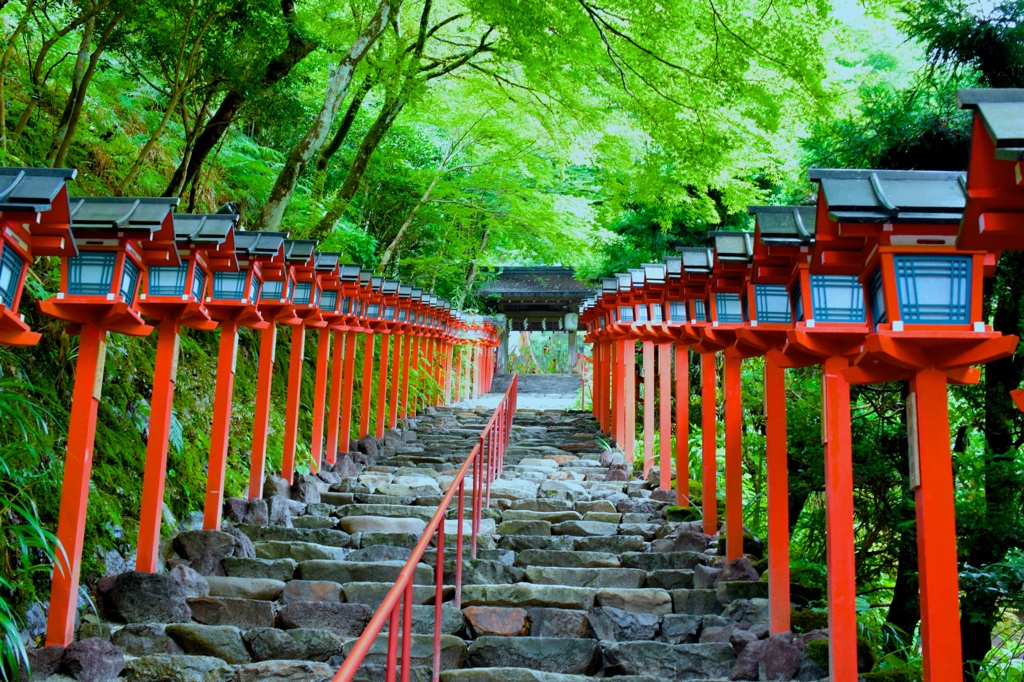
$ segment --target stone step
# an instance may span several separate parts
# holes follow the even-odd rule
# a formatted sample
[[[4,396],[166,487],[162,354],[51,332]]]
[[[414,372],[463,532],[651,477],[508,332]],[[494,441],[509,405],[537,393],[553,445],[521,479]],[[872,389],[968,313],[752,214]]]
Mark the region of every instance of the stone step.
[[[524,668],[544,672],[578,675],[596,674],[602,668],[602,653],[600,644],[592,639],[532,637],[509,637],[487,636],[476,639],[468,648],[466,664],[472,668]]]

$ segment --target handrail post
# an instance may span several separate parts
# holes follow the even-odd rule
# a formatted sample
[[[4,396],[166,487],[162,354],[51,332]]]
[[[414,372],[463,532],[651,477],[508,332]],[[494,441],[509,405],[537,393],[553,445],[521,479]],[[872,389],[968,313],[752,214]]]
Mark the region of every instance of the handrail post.
[[[441,631],[442,613],[444,570],[445,558],[444,554],[445,546],[445,523],[443,519],[438,531],[437,546],[437,562],[435,577],[435,587],[434,630],[433,651],[434,655],[433,664],[433,681],[438,682],[440,674]]]
[[[406,584],[403,603],[401,643],[401,682],[409,682],[410,677],[411,657],[412,617],[413,593],[413,581],[410,577]],[[443,523],[441,529],[443,533]]]
[[[387,682],[395,682],[396,678],[396,671],[398,652],[398,635],[399,629],[398,606],[397,602],[392,608],[389,620],[388,647],[386,670],[386,678]]]
[[[455,570],[455,607],[461,610],[462,563],[463,553],[463,535],[464,513],[464,491],[465,485],[464,479],[459,482],[457,510],[458,530],[456,549]]]

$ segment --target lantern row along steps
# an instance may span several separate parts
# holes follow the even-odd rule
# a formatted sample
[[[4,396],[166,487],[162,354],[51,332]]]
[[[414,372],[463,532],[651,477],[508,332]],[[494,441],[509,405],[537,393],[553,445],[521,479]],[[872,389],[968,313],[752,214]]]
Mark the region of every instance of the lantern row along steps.
[[[571,682],[609,677],[624,681],[758,679],[758,666],[788,666],[789,679],[820,679],[826,674],[802,652],[807,642],[824,634],[768,638],[766,584],[758,575],[766,566],[754,556],[724,564],[716,537],[703,535],[700,522],[667,522],[664,516],[675,492],[654,490],[657,475],[632,482],[621,452],[603,447],[595,419],[581,412],[519,410],[501,475],[490,487],[491,504],[482,517],[476,560],[465,545],[461,610],[454,605],[454,559],[450,552],[445,564],[445,601],[442,611],[442,680],[472,682],[489,680]],[[383,440],[365,439],[360,446],[370,454],[341,455],[334,466],[293,480],[267,479],[264,500],[227,499],[223,529],[180,532],[163,550],[167,572],[152,574],[131,572],[105,578],[99,587],[100,624],[84,624],[79,635],[88,643],[104,638],[124,651],[123,681],[188,680],[203,681],[330,680],[396,578],[448,485],[488,419],[488,409],[435,408],[406,423],[412,430],[389,430]],[[429,549],[415,576],[411,680],[431,679],[436,553]],[[356,679],[384,680],[386,633],[379,636]],[[33,679],[46,679],[46,659],[54,647],[34,651]],[[454,547],[456,509],[451,508],[445,530]]]

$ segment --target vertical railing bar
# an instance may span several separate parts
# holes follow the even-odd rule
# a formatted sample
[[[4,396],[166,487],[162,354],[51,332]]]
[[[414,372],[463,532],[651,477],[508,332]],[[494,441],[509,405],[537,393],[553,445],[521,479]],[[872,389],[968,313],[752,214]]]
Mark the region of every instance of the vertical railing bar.
[[[461,610],[462,565],[463,543],[464,505],[464,492],[465,484],[463,479],[459,484],[457,517],[458,519],[458,531],[456,549],[455,597],[455,604],[456,608]]]
[[[401,665],[401,682],[409,682],[410,676],[411,661],[412,617],[413,587],[413,581],[410,579],[407,583],[405,589],[405,596],[403,601],[401,651],[402,660]]]
[[[398,633],[399,629],[398,604],[396,603],[391,612],[389,622],[388,645],[386,676],[387,682],[395,682],[396,678],[396,669],[398,654]]]
[[[435,576],[434,640],[433,682],[439,682],[440,670],[441,630],[442,614],[445,555],[445,522],[443,521],[438,532],[437,545],[437,566]]]

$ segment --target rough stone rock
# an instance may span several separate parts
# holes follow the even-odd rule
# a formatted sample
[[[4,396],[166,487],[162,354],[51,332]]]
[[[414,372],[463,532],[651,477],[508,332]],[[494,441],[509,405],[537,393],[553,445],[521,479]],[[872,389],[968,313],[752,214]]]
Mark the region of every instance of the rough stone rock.
[[[694,582],[694,570],[688,569],[662,569],[647,573],[645,587],[660,588],[668,590],[685,589],[691,589],[695,587]]]
[[[478,585],[487,584],[510,584],[523,581],[526,573],[523,569],[505,564],[500,561],[480,559],[476,560],[464,560],[462,570],[462,584],[467,585],[474,584]],[[445,561],[445,584],[455,584],[455,564],[454,560]]]
[[[551,512],[542,512],[527,510],[508,510],[502,514],[502,518],[503,522],[514,521],[546,521],[552,524],[566,521],[577,520],[582,520],[583,516],[579,513],[571,510]]]
[[[244,559],[229,557],[223,560],[223,566],[227,577],[235,577],[269,579],[285,582],[293,578],[297,564],[296,560],[289,558],[269,559],[248,558]]]
[[[740,557],[727,562],[723,568],[718,581],[756,581],[760,579],[760,574],[753,567],[747,559]]]
[[[368,434],[356,441],[355,446],[358,451],[363,453],[372,458],[376,458],[379,453],[377,442],[377,439],[373,436]]]
[[[613,451],[606,451],[601,454],[600,461],[601,466],[607,467],[624,464],[625,460],[623,454]]]
[[[624,553],[621,557],[622,567],[637,568],[647,571],[670,569],[679,569],[692,568],[702,561],[705,557],[702,553],[688,552],[664,552],[660,553]]]
[[[462,604],[466,606],[479,605],[506,606],[541,606],[587,610],[593,606],[597,590],[588,588],[571,587],[556,585],[538,585],[525,583],[510,585],[471,585],[463,586]]]
[[[238,627],[205,625],[193,623],[187,624],[174,624],[166,626],[166,633],[188,654],[202,656],[214,656],[232,664],[248,663],[251,659],[241,637]]]
[[[201,575],[206,576],[224,576],[223,561],[209,554],[204,554],[189,561],[187,565]]]
[[[282,596],[282,603],[286,605],[297,601],[336,602],[341,602],[342,584],[330,581],[296,579],[286,583]]]
[[[571,568],[621,568],[619,557],[611,553],[572,551],[542,550],[526,550],[518,553],[515,562],[517,566],[555,566]]]
[[[727,605],[735,601],[740,600],[768,599],[768,581],[724,581],[720,578],[716,586],[717,596],[720,604]]]
[[[122,648],[125,653],[134,656],[145,656],[159,654],[183,654],[184,652],[178,644],[166,634],[164,624],[148,623],[146,624],[129,624],[113,633],[111,639],[113,644]]]
[[[554,525],[551,529],[552,533],[558,535],[566,535],[586,537],[605,536],[615,536],[618,532],[618,526],[614,523],[607,523],[595,521],[566,521]]]
[[[333,468],[333,473],[344,479],[356,478],[362,470],[348,454],[339,454]]]
[[[191,621],[191,612],[186,602],[187,597],[202,596],[209,593],[208,582],[188,567],[178,566],[166,574],[152,574],[132,571],[100,580],[99,586],[100,600],[104,612],[110,621],[131,623],[162,622],[169,623]]]
[[[744,647],[737,657],[736,661],[731,670],[729,675],[729,679],[734,680],[755,680],[759,679],[759,664],[764,651],[768,644],[768,640],[755,640]]]
[[[188,600],[193,620],[200,623],[210,625],[229,625],[244,629],[254,627],[268,627],[273,626],[275,619],[275,611],[274,606],[270,601],[219,597],[201,597]]]
[[[433,635],[415,635],[411,636],[410,649],[411,672],[416,675],[418,667],[427,667],[418,678],[418,682],[425,682],[430,679],[430,669],[433,659]],[[460,638],[450,635],[441,635],[441,669],[446,670],[460,667],[465,663],[467,647],[466,642]],[[374,640],[364,663],[365,669],[369,671],[375,667],[381,670],[379,675],[372,676],[368,679],[383,679],[383,668],[385,664],[388,647],[387,635],[383,633]],[[346,655],[350,652],[356,641],[352,639],[346,642]],[[342,659],[339,657],[331,660],[330,665],[341,664]],[[509,638],[497,638],[509,641],[516,641]]]
[[[653,514],[666,504],[646,498],[629,497],[619,500],[616,504],[616,510],[620,513],[632,513]]]
[[[613,607],[598,607],[588,611],[588,618],[596,638],[603,641],[619,642],[623,641],[650,640],[656,636],[659,624],[659,616],[649,613],[636,613]]]
[[[531,622],[529,635],[533,637],[585,638],[590,636],[590,626],[587,614],[582,611],[570,609],[550,608],[539,607],[530,609],[529,613]]]
[[[790,641],[792,635],[780,634],[768,639],[760,660],[759,667],[759,678],[767,680],[792,680],[800,670],[802,654],[799,648]]]
[[[651,547],[651,551],[658,552],[678,552],[682,551],[693,552],[703,552],[708,548],[711,537],[703,533],[683,532],[677,535],[654,540]]]
[[[617,524],[621,522],[622,515],[616,512],[589,512],[584,515],[583,521],[594,522]]]
[[[497,527],[496,532],[501,535],[536,536],[550,536],[552,532],[552,525],[549,521],[541,520],[510,520],[501,522]]]
[[[292,517],[301,515],[305,510],[306,504],[293,500],[281,495],[275,495],[267,498],[268,512],[268,524],[292,527]]]
[[[640,552],[644,550],[644,538],[639,535],[620,534],[615,536],[575,537],[575,549],[580,551],[599,552],[608,552],[614,554],[619,554],[627,552]],[[567,538],[571,536],[556,536]]]
[[[693,587],[696,589],[713,589],[717,584],[723,569],[702,564],[696,564],[693,569]]]
[[[296,573],[297,577],[305,580],[328,581],[343,584],[355,582],[395,582],[404,567],[404,562],[397,561],[377,562],[311,560],[299,563]],[[414,584],[425,585],[432,584],[434,580],[434,571],[427,564],[420,563],[416,567],[413,578]]]
[[[208,577],[209,596],[275,601],[279,598],[284,588],[284,582],[266,579],[219,577]]]
[[[722,614],[727,618],[734,621],[746,622],[754,624],[767,624],[769,617],[769,603],[767,598],[756,598],[752,599],[738,599],[728,604]]]
[[[651,492],[651,499],[666,502],[673,506],[677,501],[677,493],[673,490],[668,490],[656,489]]]
[[[599,513],[616,513],[615,505],[611,502],[607,500],[593,500],[591,501],[581,501],[576,504],[576,511],[583,514],[594,512]]]
[[[530,631],[527,611],[521,608],[509,607],[477,606],[470,606],[463,609],[463,614],[472,630],[474,637],[489,636],[503,636],[507,637],[526,636]]]
[[[308,512],[306,515],[292,518],[292,523],[293,527],[303,529],[328,529],[337,527],[337,520],[331,517],[310,515]]]
[[[291,558],[299,562],[314,560],[329,560],[340,561],[345,559],[349,553],[346,548],[328,546],[310,542],[299,542],[267,541],[256,543],[256,554],[258,558],[269,559]]]
[[[351,516],[340,519],[339,526],[342,530],[350,534],[375,532],[391,534],[406,533],[421,536],[426,528],[426,522],[417,518],[391,518],[371,516]]]
[[[316,602],[294,602],[283,607],[278,613],[278,625],[284,629],[303,628],[314,628],[330,630],[343,636],[354,637],[359,635],[369,620],[372,610],[367,604]]]
[[[564,512],[573,510],[573,502],[564,500],[530,499],[520,499],[513,503],[512,510],[518,510],[538,512]],[[581,502],[577,504],[587,504]]]
[[[670,644],[692,643],[697,641],[703,617],[699,615],[683,614],[666,614],[662,620],[660,633],[662,640]]]
[[[751,632],[748,630],[740,630],[736,629],[731,632],[728,640],[738,655],[749,644],[759,639],[756,634]]]
[[[291,492],[291,486],[289,482],[282,477],[268,475],[265,479],[263,489],[263,498],[269,499],[275,496],[280,496],[286,498],[290,498]]]
[[[469,646],[467,663],[471,667],[518,667],[532,670],[570,674],[592,674],[601,668],[601,650],[596,641],[591,639],[524,638],[480,637]]]
[[[607,645],[604,649],[606,675],[645,675],[664,680],[707,679],[725,679],[734,662],[733,648],[727,644],[686,644],[672,645],[660,642],[623,642]]]
[[[253,544],[247,535],[237,528],[233,527],[226,527],[222,531],[235,539],[235,546],[231,556],[244,559],[250,559],[255,558],[255,549]]]
[[[717,614],[721,611],[717,598],[716,592],[712,590],[688,590],[684,589],[672,591],[673,609],[675,613],[696,615]]]
[[[636,569],[610,569],[572,568],[537,566],[532,566],[527,568],[525,572],[529,582],[540,584],[559,585],[598,588],[638,588],[643,585],[647,574],[643,571]]]
[[[329,680],[337,670],[327,663],[300,661],[274,660],[253,663],[237,666],[235,672],[234,682],[307,682],[311,680]]]
[[[614,468],[608,470],[604,477],[603,481],[630,481],[630,475],[627,470],[619,468]]]
[[[231,682],[234,676],[234,671],[232,667],[219,658],[207,656],[153,654],[127,660],[121,679],[127,682]]]
[[[31,678],[26,670],[22,667],[21,674],[21,680],[42,680],[56,673],[60,667],[65,650],[65,646],[54,645],[40,648],[30,649],[26,651],[31,673]]]
[[[407,548],[388,545],[374,545],[366,548],[353,551],[347,558],[348,561],[357,562],[376,562],[399,561],[403,563],[407,561],[411,555],[411,550]]]
[[[332,485],[341,483],[343,479],[340,475],[334,472],[330,465],[325,463],[325,468],[318,471],[315,474],[318,479],[329,486]]]
[[[657,615],[663,615],[672,612],[672,599],[669,591],[658,589],[631,589],[612,588],[600,590],[596,596],[596,603],[603,607],[612,607],[635,613],[651,613]]]
[[[531,549],[568,551],[574,550],[577,544],[577,539],[570,536],[531,536],[505,535],[500,538],[497,545],[501,548],[519,552]]]
[[[244,520],[248,507],[248,502],[243,498],[226,498],[223,504],[223,516],[225,520],[229,520],[236,523],[240,523]]]
[[[422,533],[396,533],[364,532],[352,536],[354,545],[358,544],[359,548],[366,548],[376,545],[387,545],[404,547],[410,549],[414,548],[422,536]],[[486,536],[482,537],[478,535],[478,550],[484,548],[486,544],[484,541],[493,539]]]
[[[327,661],[333,656],[343,654],[344,638],[328,630],[307,628],[284,630],[271,627],[249,629],[244,632],[243,638],[252,654],[253,660],[258,661],[281,659],[289,659],[319,661]]]
[[[245,524],[259,525],[261,526],[269,523],[269,508],[266,500],[261,498],[255,499],[249,501],[246,513],[243,520]]]

